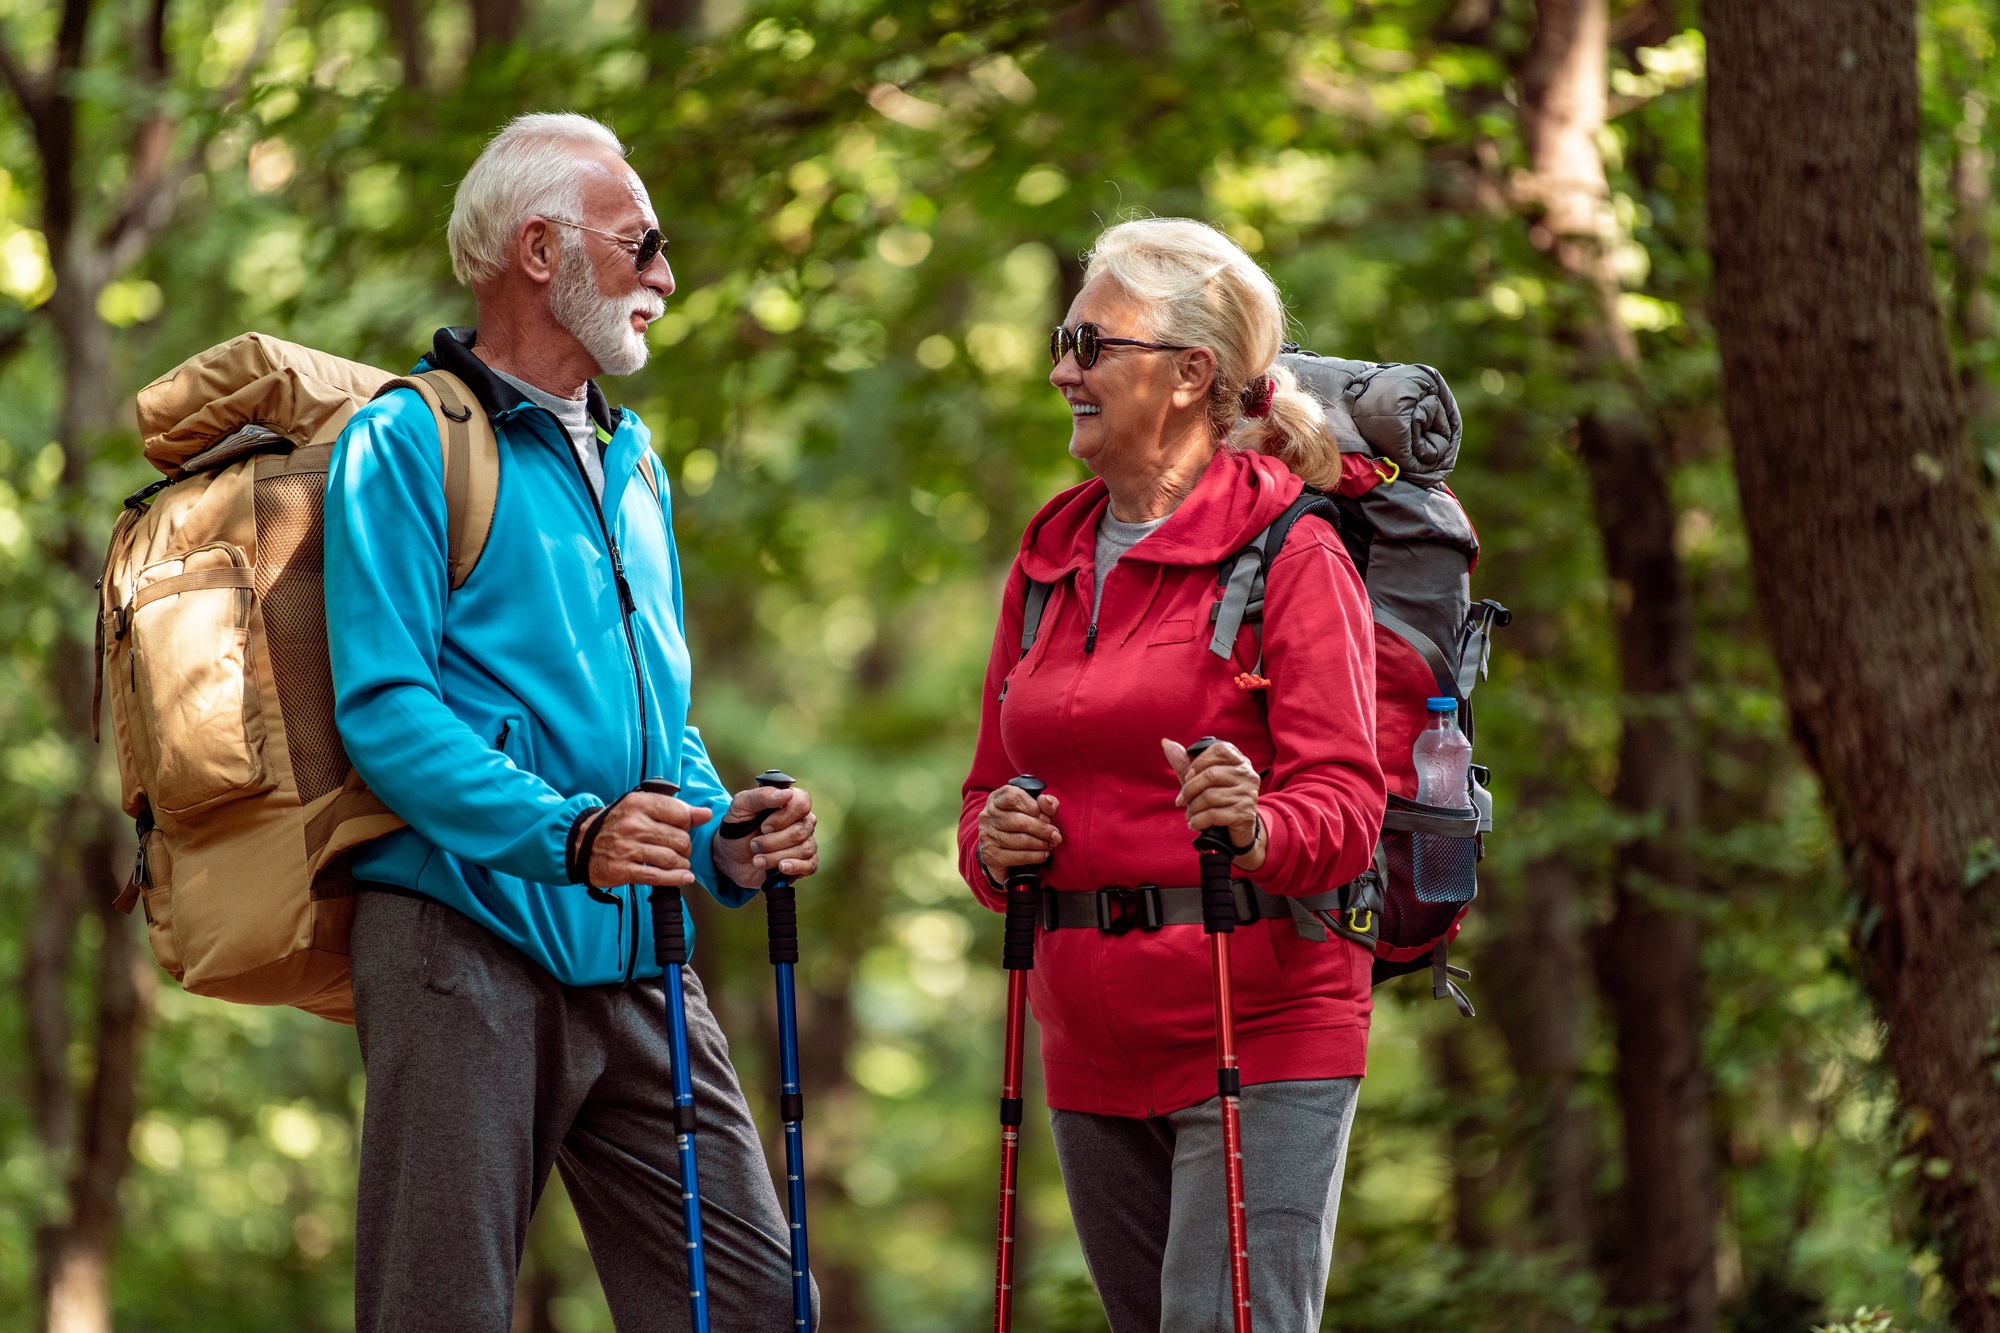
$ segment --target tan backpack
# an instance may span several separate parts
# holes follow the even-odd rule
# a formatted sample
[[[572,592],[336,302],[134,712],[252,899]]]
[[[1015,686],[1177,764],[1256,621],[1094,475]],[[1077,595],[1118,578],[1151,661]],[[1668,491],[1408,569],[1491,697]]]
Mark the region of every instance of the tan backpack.
[[[334,440],[359,406],[396,386],[416,389],[437,418],[443,455],[452,587],[458,588],[479,558],[491,527],[500,471],[497,444],[488,416],[462,380],[438,370],[407,378],[250,332],[190,359],[140,392],[136,403],[146,456],[166,477],[129,498],[112,534],[99,594],[99,692],[108,693],[125,811],[139,823],[138,860],[118,907],[144,906],[154,957],[190,992],[241,1002],[292,1005],[340,1022],[353,1022],[347,956],[353,901],[346,855],[360,844],[405,826],[361,783],[335,729],[322,577],[324,491]]]

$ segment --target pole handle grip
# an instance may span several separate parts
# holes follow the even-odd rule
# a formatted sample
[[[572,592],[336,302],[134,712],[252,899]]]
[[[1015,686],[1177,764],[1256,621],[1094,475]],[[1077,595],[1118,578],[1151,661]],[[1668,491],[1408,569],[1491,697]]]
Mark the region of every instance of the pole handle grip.
[[[650,894],[655,960],[663,967],[684,965],[689,961],[681,889],[677,886],[651,886]],[[639,784],[639,790],[656,795],[675,797],[679,790],[678,785],[664,778],[648,777]]]
[[[1204,931],[1210,934],[1233,932],[1236,926],[1236,906],[1232,885],[1231,863],[1235,854],[1223,829],[1208,829],[1200,832],[1192,843],[1199,857]],[[1218,742],[1216,737],[1206,736],[1186,747],[1189,758],[1194,759]]]
[[[1005,930],[1003,940],[1003,969],[1013,971],[1033,970],[1035,931],[1043,865],[1033,864],[1011,868],[1006,877]],[[1023,774],[1011,779],[1008,785],[1021,790],[1037,801],[1048,785],[1033,775]]]
[[[767,875],[763,891],[766,900],[769,959],[772,964],[797,963],[800,957],[798,919],[795,889],[791,881],[771,871]]]

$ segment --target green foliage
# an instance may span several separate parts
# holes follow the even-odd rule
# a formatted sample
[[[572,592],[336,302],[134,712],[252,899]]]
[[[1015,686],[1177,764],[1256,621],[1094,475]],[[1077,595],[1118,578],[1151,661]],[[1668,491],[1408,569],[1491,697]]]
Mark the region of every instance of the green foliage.
[[[240,113],[219,124],[163,241],[106,289],[120,393],[246,327],[399,369],[472,306],[451,280],[441,235],[452,187],[489,133],[512,113],[561,107],[600,115],[627,139],[669,236],[678,286],[645,372],[607,387],[647,418],[673,481],[697,664],[696,714],[727,777],[781,764],[814,790],[828,868],[801,893],[815,1261],[877,1328],[919,1333],[980,1327],[989,1315],[1000,976],[998,923],[958,883],[952,839],[1000,576],[1033,509],[1080,477],[1040,352],[1100,226],[1132,210],[1212,218],[1268,264],[1288,296],[1299,342],[1331,354],[1436,364],[1458,390],[1467,448],[1454,482],[1483,535],[1476,590],[1516,609],[1479,697],[1481,758],[1495,769],[1502,820],[1464,945],[1477,979],[1490,975],[1535,865],[1562,857],[1599,917],[1610,856],[1635,831],[1610,803],[1621,708],[1588,480],[1568,437],[1579,411],[1631,388],[1588,381],[1566,332],[1582,303],[1507,193],[1524,156],[1511,99],[1532,10],[1432,0],[1169,0],[1082,12],[991,0],[778,0],[753,5],[692,42],[642,31],[630,0],[543,0],[519,49],[468,54],[463,12],[433,12],[430,86],[407,89],[378,10],[333,0],[290,9]],[[1719,417],[1706,299],[1698,33],[1613,53],[1614,90],[1631,104],[1609,129],[1625,318],[1644,350],[1644,395],[1675,428],[1679,550],[1697,590],[1705,820],[1699,844],[1712,1019],[1706,1041],[1724,1169],[1723,1285],[1738,1330],[1790,1328],[1893,1292],[1919,1332],[1944,1327],[1934,1262],[1914,1234],[1892,1091],[1845,942],[1850,906],[1815,787],[1790,750],[1775,670],[1761,636]],[[154,998],[115,1294],[122,1323],[157,1329],[347,1328],[361,1068],[349,1034],[301,1014],[242,1010],[182,995],[163,979]],[[1438,1056],[1456,1016],[1411,982],[1382,989],[1340,1220],[1327,1327],[1351,1330],[1609,1328],[1594,1255],[1551,1254],[1535,1209],[1527,1092],[1490,1017],[1464,1027],[1468,1074],[1448,1084]],[[60,798],[79,787],[115,792],[106,757],[62,734],[48,660],[57,624],[87,620],[87,592],[57,568],[54,345],[29,308],[48,296],[25,129],[10,111],[0,130],[0,821],[0,978],[14,985]],[[1926,21],[1926,175],[1947,283],[1948,162],[1992,76],[1986,7],[1932,0]],[[774,1054],[761,916],[698,905],[703,971],[759,1114],[771,1101]],[[1023,1328],[1100,1329],[1044,1126],[1029,1117]],[[0,1324],[27,1325],[35,1222],[60,1210],[61,1165],[38,1151],[15,1065],[0,1093]],[[576,1230],[554,1194],[531,1240],[527,1291],[561,1333],[610,1328]],[[1593,1025],[1580,1099],[1598,1123],[1598,1201],[1608,1242],[1618,1175],[1610,1041]],[[253,19],[247,0],[177,11],[173,48],[203,76]],[[103,443],[90,471],[92,533],[151,475],[129,433]],[[86,94],[108,125],[125,96],[111,64]],[[18,1006],[0,1006],[0,1049],[16,1062],[27,1038]],[[4,7],[17,41],[47,40],[45,12]],[[1991,337],[1959,350],[1990,371]]]
[[[1893,1327],[1895,1315],[1887,1309],[1872,1309],[1865,1306],[1855,1310],[1851,1318],[1841,1322],[1822,1326],[1815,1326],[1811,1333],[1901,1333]]]

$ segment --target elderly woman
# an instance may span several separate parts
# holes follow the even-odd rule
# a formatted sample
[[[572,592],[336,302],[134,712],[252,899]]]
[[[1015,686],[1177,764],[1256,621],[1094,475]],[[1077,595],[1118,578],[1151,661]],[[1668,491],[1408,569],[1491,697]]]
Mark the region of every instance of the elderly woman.
[[[1030,522],[1005,589],[959,830],[963,875],[985,905],[999,910],[1009,869],[1039,863],[1056,905],[1044,911],[1031,984],[1056,1147],[1082,1249],[1115,1333],[1206,1333],[1231,1327],[1222,1147],[1209,960],[1200,924],[1150,925],[1130,893],[1103,896],[1107,912],[1065,910],[1100,890],[1159,885],[1168,918],[1199,882],[1192,832],[1221,828],[1235,848],[1240,901],[1256,905],[1260,918],[1235,934],[1234,979],[1254,1322],[1260,1333],[1318,1330],[1345,1154],[1366,1049],[1371,959],[1361,947],[1319,930],[1303,936],[1284,900],[1342,886],[1369,867],[1386,799],[1373,736],[1374,659],[1369,601],[1337,534],[1319,519],[1299,520],[1268,572],[1261,632],[1246,626],[1229,661],[1209,649],[1218,568],[1298,498],[1305,477],[1337,476],[1338,458],[1318,406],[1277,363],[1284,315],[1272,280],[1222,232],[1188,219],[1143,219],[1105,231],[1088,259],[1084,285],[1052,339],[1052,382],[1071,407],[1070,452],[1096,475],[1054,498]],[[1033,585],[1048,588],[1031,644],[1023,651],[1025,608]],[[1006,783],[1023,772],[1049,784],[1039,800]],[[1207,734],[1222,739],[1190,762],[1183,744]]]

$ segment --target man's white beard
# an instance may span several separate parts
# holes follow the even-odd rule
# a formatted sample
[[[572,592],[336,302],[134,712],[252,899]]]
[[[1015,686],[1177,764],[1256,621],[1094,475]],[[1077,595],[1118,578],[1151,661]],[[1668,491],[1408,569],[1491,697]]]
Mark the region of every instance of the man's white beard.
[[[550,296],[550,310],[556,321],[577,338],[599,364],[602,373],[617,376],[632,374],[645,365],[650,353],[644,332],[633,330],[630,320],[634,312],[644,313],[649,322],[664,313],[664,300],[648,286],[624,295],[608,298],[598,290],[593,269],[581,243],[562,245]]]

